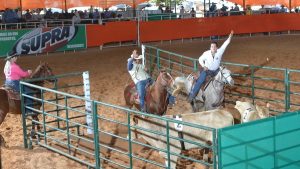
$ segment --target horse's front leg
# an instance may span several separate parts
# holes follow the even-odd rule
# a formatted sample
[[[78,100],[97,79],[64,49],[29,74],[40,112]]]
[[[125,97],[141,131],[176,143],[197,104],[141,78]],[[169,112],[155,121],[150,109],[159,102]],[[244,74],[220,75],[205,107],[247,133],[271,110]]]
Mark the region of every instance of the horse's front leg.
[[[35,133],[36,130],[35,129],[36,127],[37,131],[40,131],[40,125],[34,121],[39,121],[38,116],[37,115],[33,115],[32,118],[32,129],[30,134],[31,138],[36,138],[35,134],[36,136],[36,131]]]

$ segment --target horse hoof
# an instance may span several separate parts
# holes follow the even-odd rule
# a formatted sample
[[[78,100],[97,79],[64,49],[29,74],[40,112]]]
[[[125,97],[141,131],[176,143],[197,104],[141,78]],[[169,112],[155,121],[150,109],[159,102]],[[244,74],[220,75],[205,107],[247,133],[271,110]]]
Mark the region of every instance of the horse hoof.
[[[34,130],[33,129],[30,133],[30,137],[33,139],[36,139],[36,135]]]

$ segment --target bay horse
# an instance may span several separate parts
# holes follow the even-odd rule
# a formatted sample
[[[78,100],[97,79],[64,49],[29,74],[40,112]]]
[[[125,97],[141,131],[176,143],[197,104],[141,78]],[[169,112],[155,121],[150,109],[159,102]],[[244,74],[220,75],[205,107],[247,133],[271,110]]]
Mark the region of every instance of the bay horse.
[[[157,78],[156,82],[151,86],[146,89],[145,101],[146,111],[146,112],[157,115],[161,116],[164,115],[167,109],[168,103],[168,95],[169,95],[167,90],[173,87],[174,81],[174,80],[170,74],[165,71],[161,71]],[[126,86],[124,92],[124,97],[126,104],[126,106],[130,108],[135,107],[139,110],[141,110],[139,103],[138,95],[135,86],[135,85],[132,81],[132,83]]]
[[[7,113],[16,114],[22,114],[21,107],[21,103],[19,94],[8,87],[1,87],[0,90],[0,125],[2,124],[7,114]],[[51,68],[49,67],[47,63],[40,63],[30,77],[31,78],[45,78],[49,76],[53,76],[54,75]],[[50,82],[54,82],[54,79],[41,79],[43,80],[38,80],[31,83],[33,84],[43,86],[45,81],[46,80]],[[36,91],[31,88],[32,92],[36,95],[37,98],[41,98],[41,95],[40,90],[36,90]],[[32,113],[32,115],[31,115],[34,120],[38,121],[38,114],[36,113]],[[41,103],[39,101],[36,105],[35,103],[35,108],[39,109],[41,107]],[[34,130],[35,124],[33,121],[32,130]],[[39,129],[39,126],[36,127]]]

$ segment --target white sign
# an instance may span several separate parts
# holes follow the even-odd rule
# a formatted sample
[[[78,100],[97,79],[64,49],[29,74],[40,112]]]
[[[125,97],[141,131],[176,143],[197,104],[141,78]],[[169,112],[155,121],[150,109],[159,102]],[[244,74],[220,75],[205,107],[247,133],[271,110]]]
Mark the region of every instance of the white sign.
[[[92,113],[91,102],[89,101],[85,101],[85,112],[87,113],[86,120],[88,128],[87,129],[87,133],[89,134],[93,134],[93,125],[92,121],[93,123]],[[87,71],[83,72],[84,91],[85,97],[85,98],[90,100],[90,88],[89,73],[90,72]]]
[[[183,125],[178,123],[174,123],[174,126],[177,131],[182,131],[183,129]],[[176,114],[175,120],[182,121],[182,118],[177,115]]]
[[[142,57],[143,61],[143,65],[145,65],[145,47],[146,46],[142,45],[142,53],[143,59]]]

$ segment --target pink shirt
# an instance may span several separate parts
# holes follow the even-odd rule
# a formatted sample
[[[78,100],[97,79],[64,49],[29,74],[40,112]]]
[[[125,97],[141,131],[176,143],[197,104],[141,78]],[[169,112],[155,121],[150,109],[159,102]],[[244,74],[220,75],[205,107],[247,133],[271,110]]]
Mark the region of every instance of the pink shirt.
[[[29,75],[28,71],[25,71],[20,68],[19,65],[18,65],[15,63],[11,63],[10,66],[10,70],[6,71],[4,71],[4,73],[6,77],[7,80],[20,80],[21,78],[28,77]]]

